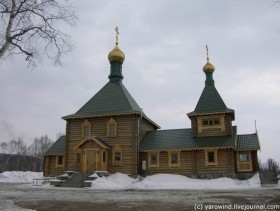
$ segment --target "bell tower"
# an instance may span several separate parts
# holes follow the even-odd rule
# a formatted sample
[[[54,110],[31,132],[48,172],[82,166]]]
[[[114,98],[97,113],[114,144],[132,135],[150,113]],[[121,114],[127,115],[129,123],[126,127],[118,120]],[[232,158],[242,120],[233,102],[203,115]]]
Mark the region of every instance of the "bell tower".
[[[206,76],[205,85],[204,89],[194,110],[194,111],[187,114],[191,121],[192,127],[192,133],[194,137],[213,136],[217,136],[230,135],[232,132],[232,122],[234,119],[234,110],[227,108],[223,100],[215,87],[215,83],[213,78],[213,74],[216,68],[210,63],[209,58],[208,51],[208,47],[206,44],[207,57],[207,61],[203,68],[203,70]]]

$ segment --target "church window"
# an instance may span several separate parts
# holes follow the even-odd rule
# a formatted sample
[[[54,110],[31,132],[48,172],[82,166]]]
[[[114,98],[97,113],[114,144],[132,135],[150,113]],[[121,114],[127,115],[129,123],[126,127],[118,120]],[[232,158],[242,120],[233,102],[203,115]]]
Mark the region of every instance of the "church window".
[[[62,167],[63,165],[63,155],[57,155],[56,158],[56,167]]]
[[[122,165],[122,150],[118,144],[115,148],[114,146],[113,153],[113,165]]]
[[[213,152],[208,152],[208,163],[211,163],[215,162],[215,153]]]
[[[220,119],[203,119],[202,121],[202,125],[205,127],[209,126],[213,126],[220,125]]]
[[[249,159],[248,152],[246,151],[240,151],[239,154],[239,160],[242,162],[247,162]]]
[[[176,167],[180,166],[180,152],[178,151],[170,151],[169,154],[169,167]]]
[[[159,167],[159,152],[149,152],[148,158],[149,162],[148,161],[149,167]]]
[[[91,136],[91,126],[90,122],[86,120],[86,121],[83,122],[82,127],[82,136],[83,138],[87,138]]]
[[[117,122],[112,118],[108,121],[107,126],[107,136],[110,137],[116,137],[117,135]]]
[[[217,150],[206,150],[205,153],[205,165],[208,166],[216,166],[218,165],[217,154]]]

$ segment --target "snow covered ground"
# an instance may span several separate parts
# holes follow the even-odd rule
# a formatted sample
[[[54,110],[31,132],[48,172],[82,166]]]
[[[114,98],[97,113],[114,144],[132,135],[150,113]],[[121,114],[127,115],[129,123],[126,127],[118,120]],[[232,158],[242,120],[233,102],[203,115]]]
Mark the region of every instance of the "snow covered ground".
[[[165,174],[159,174],[148,176],[142,180],[138,178],[134,179],[124,174],[118,173],[113,174],[108,177],[99,177],[92,182],[91,188],[96,189],[239,189],[260,188],[261,185],[258,173],[249,180],[235,180],[228,178],[222,178],[206,180],[198,179],[193,179],[183,176],[179,175]]]
[[[7,171],[0,174],[0,182],[7,183],[31,183],[33,182],[33,178],[43,178],[43,173],[41,172],[34,172],[26,171],[28,172],[16,171]]]
[[[137,190],[150,189],[212,189],[245,189],[260,188],[261,186],[260,180],[258,174],[254,175],[251,179],[245,180],[236,180],[228,178],[222,178],[205,180],[199,179],[193,179],[183,176],[179,175],[165,174],[158,174],[150,176],[140,179],[141,178],[134,179],[125,174],[120,173],[116,173],[106,177],[99,177],[95,174],[91,176],[94,176],[98,178],[93,181],[90,189],[109,190],[118,190],[133,189]],[[0,174],[0,182],[9,183],[32,183],[34,178],[43,178],[43,174],[36,172],[17,172],[13,171],[9,172],[8,171]],[[275,187],[280,187],[280,185]]]
[[[12,210],[19,211],[60,209],[76,210],[83,206],[83,210],[92,209],[93,206],[97,210],[106,210],[105,207],[109,210],[129,210],[133,209],[146,210],[193,210],[195,204],[233,204],[237,203],[262,204],[271,204],[280,201],[280,185],[277,186],[261,188],[259,177],[257,174],[249,180],[237,181],[227,178],[204,180],[191,179],[180,175],[159,174],[140,179],[141,178],[134,179],[124,174],[119,173],[113,174],[107,177],[100,177],[93,181],[91,187],[87,188],[70,188],[56,187],[48,185],[40,186],[32,186],[32,182],[33,178],[42,178],[42,173],[26,172],[5,172],[0,175],[0,210],[8,211]],[[52,201],[52,203],[44,203],[47,201]]]

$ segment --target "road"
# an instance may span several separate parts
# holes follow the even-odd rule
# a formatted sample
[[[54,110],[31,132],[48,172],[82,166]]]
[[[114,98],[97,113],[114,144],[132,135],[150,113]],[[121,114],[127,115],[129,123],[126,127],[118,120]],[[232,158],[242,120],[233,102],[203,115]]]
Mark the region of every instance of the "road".
[[[245,205],[249,208],[248,205],[279,205],[278,209],[273,210],[280,210],[280,189],[267,188],[246,190],[120,190],[99,190],[70,188],[40,187],[35,187],[28,184],[6,184],[2,183],[0,186],[0,210],[19,210],[32,209],[42,211],[53,210],[104,210],[108,211],[115,210],[177,210],[193,210],[196,208],[199,210],[217,210],[216,207],[207,207],[208,205],[233,206],[234,204]],[[225,210],[229,207],[220,207],[220,210]],[[238,211],[245,207],[239,207]],[[258,209],[261,210],[269,210],[267,209]]]

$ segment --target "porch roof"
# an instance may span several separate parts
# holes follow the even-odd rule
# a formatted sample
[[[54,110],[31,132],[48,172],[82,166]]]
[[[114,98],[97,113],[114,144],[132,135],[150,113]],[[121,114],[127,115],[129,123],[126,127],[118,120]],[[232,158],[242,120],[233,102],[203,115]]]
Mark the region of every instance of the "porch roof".
[[[64,154],[65,142],[65,136],[61,136],[46,152],[44,155],[46,156],[47,155],[59,155]]]
[[[258,134],[256,133],[252,134],[250,134],[238,135],[237,142],[237,149],[240,150],[245,149],[243,150],[248,149],[246,150],[251,149],[260,149],[259,139],[258,138]]]

